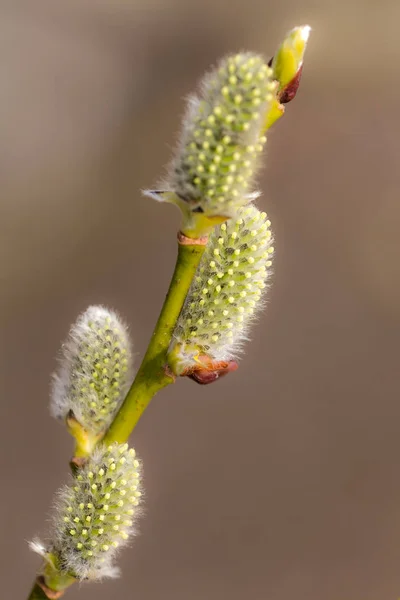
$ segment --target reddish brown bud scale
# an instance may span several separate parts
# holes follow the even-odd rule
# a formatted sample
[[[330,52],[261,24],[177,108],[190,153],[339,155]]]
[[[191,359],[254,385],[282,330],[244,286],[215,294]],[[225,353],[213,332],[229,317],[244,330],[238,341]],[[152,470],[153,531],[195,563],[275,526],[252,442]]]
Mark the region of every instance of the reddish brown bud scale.
[[[278,99],[281,104],[285,104],[289,102],[294,99],[297,93],[299,86],[303,69],[303,65],[301,65],[295,76],[279,93]]]
[[[188,237],[185,235],[180,231],[179,231],[177,236],[178,242],[181,245],[195,245],[206,246],[208,241],[208,236],[202,236],[198,238],[192,238]]]
[[[46,586],[43,576],[39,576],[36,581],[37,585],[43,592],[45,597],[49,600],[57,600],[63,596],[65,591],[66,590],[57,591],[53,590]]]
[[[299,87],[303,69],[303,65],[301,65],[293,79],[283,88],[279,91],[278,95],[278,99],[281,104],[285,104],[288,103],[295,98]],[[268,63],[268,66],[271,67],[274,57],[272,57]]]
[[[235,360],[223,361],[214,361],[204,354],[199,356],[199,363],[191,367],[184,372],[181,376],[186,376],[198,383],[204,385],[212,383],[221,377],[231,372],[237,371],[238,364]]]

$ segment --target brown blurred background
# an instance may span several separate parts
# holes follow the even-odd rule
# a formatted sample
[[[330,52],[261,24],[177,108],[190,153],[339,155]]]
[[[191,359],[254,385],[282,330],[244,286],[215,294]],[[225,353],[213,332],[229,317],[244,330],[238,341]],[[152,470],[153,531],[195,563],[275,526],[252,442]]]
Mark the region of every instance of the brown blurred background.
[[[179,215],[174,209],[140,197],[140,189],[156,184],[171,153],[186,97],[206,68],[226,52],[247,48],[270,56],[286,31],[299,23],[313,26],[300,94],[270,135],[260,203],[274,222],[277,252],[274,281],[267,310],[254,332],[238,372],[208,388],[183,380],[154,399],[132,438],[145,463],[147,501],[140,536],[122,558],[123,577],[117,581],[74,588],[69,599],[212,600],[396,600],[400,595],[400,276],[399,35],[400,4],[395,0],[280,0],[72,0],[0,1],[1,367],[1,599],[24,600],[39,562],[25,542],[44,531],[54,490],[67,478],[71,442],[64,430],[47,415],[49,380],[59,346],[75,316],[93,302],[115,307],[130,323],[139,362],[158,313],[174,263]]]

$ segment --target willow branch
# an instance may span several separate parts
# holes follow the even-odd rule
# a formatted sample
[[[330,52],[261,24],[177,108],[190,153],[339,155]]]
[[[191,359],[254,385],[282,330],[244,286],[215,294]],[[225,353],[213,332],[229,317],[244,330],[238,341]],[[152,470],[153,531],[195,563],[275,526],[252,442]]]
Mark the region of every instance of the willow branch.
[[[178,238],[178,254],[175,268],[166,297],[144,358],[135,379],[120,409],[110,427],[104,439],[105,443],[117,442],[121,443],[126,441],[152,398],[161,389],[174,382],[175,378],[169,371],[166,364],[166,356],[172,337],[175,326],[199,263],[206,247],[207,238],[190,239],[179,233]],[[63,592],[53,592],[49,589],[45,590],[36,582],[27,600],[50,600],[60,597]],[[72,584],[68,581],[66,587]]]

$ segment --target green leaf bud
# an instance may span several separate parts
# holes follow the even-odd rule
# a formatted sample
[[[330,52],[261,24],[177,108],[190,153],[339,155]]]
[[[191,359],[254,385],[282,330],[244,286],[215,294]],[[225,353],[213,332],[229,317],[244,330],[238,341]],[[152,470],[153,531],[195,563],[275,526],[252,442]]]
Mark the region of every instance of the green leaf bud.
[[[176,326],[168,356],[169,367],[177,375],[188,375],[199,369],[234,370],[234,365],[228,362],[236,357],[248,335],[249,328],[256,314],[263,302],[263,297],[270,275],[273,255],[272,236],[269,221],[266,214],[261,212],[253,205],[239,209],[238,218],[232,219],[215,229],[210,238]]]
[[[271,66],[273,70],[273,77],[279,82],[278,96],[281,103],[286,103],[293,99],[296,94],[300,79],[303,63],[303,59],[311,29],[309,25],[295,27],[288,33],[271,61]]]
[[[304,55],[308,39],[311,29],[308,25],[297,27],[290,31],[286,36],[269,64],[273,70],[273,78],[278,84],[275,96],[269,107],[266,116],[264,129],[266,131],[279,119],[284,115],[285,109],[284,105],[295,98],[300,82],[302,72]]]
[[[60,367],[53,377],[51,400],[51,412],[57,418],[67,420],[71,433],[78,438],[82,436],[82,428],[94,436],[100,436],[104,433],[123,400],[132,380],[132,355],[129,337],[126,326],[114,312],[100,306],[91,306],[82,314],[71,328],[69,335],[61,350]]]
[[[133,449],[129,449],[127,444],[115,444],[108,447],[102,445],[98,446],[85,465],[72,480],[70,484],[59,491],[54,526],[54,535],[49,555],[54,557],[59,571],[80,579],[98,579],[117,575],[117,570],[114,564],[117,551],[123,547],[134,533],[134,523],[140,511],[139,507],[142,494],[141,487],[141,465]]]
[[[259,166],[261,154],[265,144],[264,126],[269,104],[273,101],[278,84],[272,80],[272,69],[267,65],[262,57],[252,53],[242,53],[224,58],[220,64],[202,80],[199,96],[190,98],[177,153],[171,165],[162,190],[146,192],[151,196],[178,204],[185,216],[182,232],[189,237],[205,233],[205,222],[208,218],[214,226],[217,218],[220,222],[235,215],[238,209],[254,198],[252,194],[254,178]]]

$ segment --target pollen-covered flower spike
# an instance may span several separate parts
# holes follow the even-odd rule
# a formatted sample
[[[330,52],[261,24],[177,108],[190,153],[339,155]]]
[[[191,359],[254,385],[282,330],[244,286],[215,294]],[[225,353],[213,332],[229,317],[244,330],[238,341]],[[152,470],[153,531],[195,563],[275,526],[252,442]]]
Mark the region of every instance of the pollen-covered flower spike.
[[[168,355],[169,368],[177,375],[188,375],[200,383],[209,383],[219,376],[235,369],[237,365],[234,360],[247,336],[249,328],[257,311],[262,305],[262,297],[270,275],[273,255],[272,238],[269,221],[266,214],[261,212],[253,204],[240,209],[238,218],[230,220],[220,226],[212,233],[177,323]]]
[[[76,436],[78,453],[87,454],[96,441],[101,438],[119,407],[132,380],[132,355],[129,337],[126,326],[114,312],[100,306],[91,306],[82,314],[71,328],[68,338],[62,347],[60,367],[53,377],[51,400],[51,411],[54,416],[65,420],[72,435]]]
[[[279,84],[271,78],[273,71],[258,54],[241,53],[226,58],[202,81],[199,95],[190,98],[178,149],[162,189],[144,192],[157,199],[176,203],[184,213],[183,234],[191,238],[207,234],[216,224],[236,215],[237,209],[254,199],[253,187],[254,177],[259,166],[261,154],[266,141],[264,124],[270,104],[274,99]]]
[[[115,444],[107,447],[100,445],[70,484],[59,492],[54,527],[54,537],[49,553],[60,575],[69,575],[80,580],[87,579],[95,580],[118,575],[118,569],[114,566],[117,550],[123,547],[134,533],[134,523],[140,511],[141,489],[141,465],[133,449],[129,449],[127,444]]]

